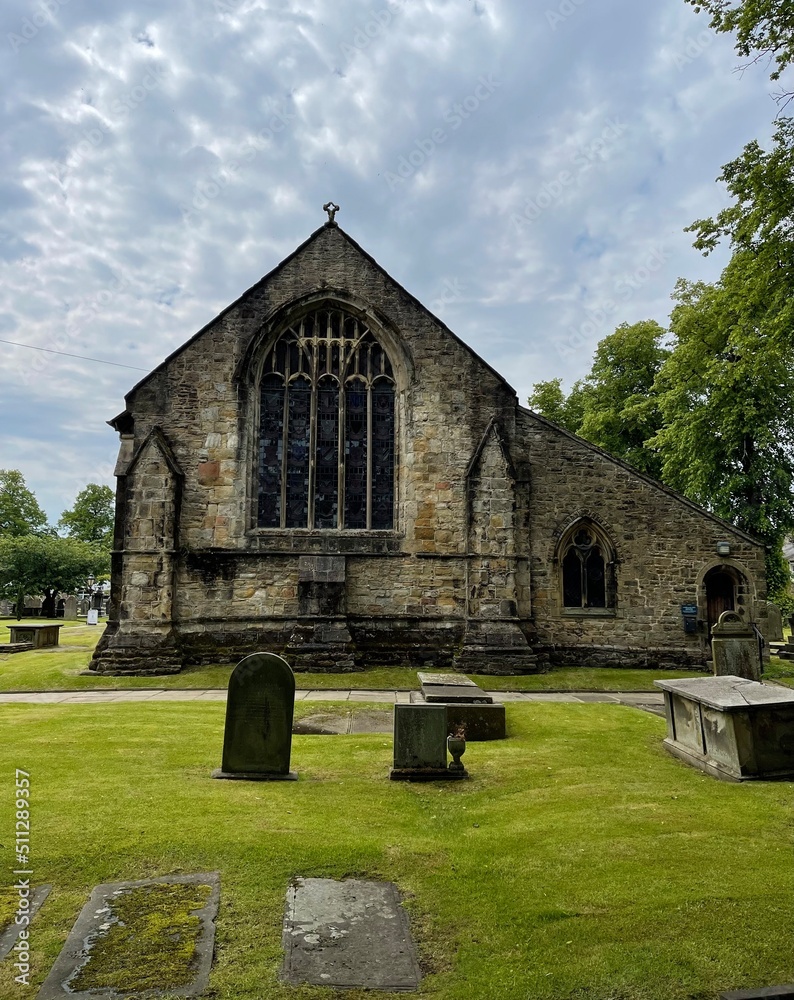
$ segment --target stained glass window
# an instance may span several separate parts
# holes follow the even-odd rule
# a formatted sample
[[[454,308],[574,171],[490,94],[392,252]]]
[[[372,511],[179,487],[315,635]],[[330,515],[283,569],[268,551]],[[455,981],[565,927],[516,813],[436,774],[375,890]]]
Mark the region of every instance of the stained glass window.
[[[339,309],[325,307],[310,313],[284,330],[265,358],[260,384],[260,419],[258,461],[258,526],[265,528],[330,528],[390,530],[394,527],[396,436],[394,374],[387,353],[364,321]]]

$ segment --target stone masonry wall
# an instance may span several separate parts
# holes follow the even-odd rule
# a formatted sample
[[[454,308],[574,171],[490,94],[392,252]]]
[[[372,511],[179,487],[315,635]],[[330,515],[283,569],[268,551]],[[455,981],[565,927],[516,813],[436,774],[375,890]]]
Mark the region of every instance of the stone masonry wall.
[[[539,650],[557,662],[680,666],[705,661],[709,654],[704,630],[697,635],[684,635],[680,605],[697,602],[701,621],[707,618],[703,577],[712,566],[729,565],[739,570],[749,581],[746,612],[760,622],[765,615],[764,546],[669,491],[638,475],[600,451],[525,410],[519,410],[517,445],[529,458],[532,470],[531,517],[532,608]],[[567,527],[579,517],[591,517],[606,532],[616,550],[617,605],[614,612],[563,609],[557,543]],[[730,541],[731,557],[723,558],[716,554],[717,541]]]

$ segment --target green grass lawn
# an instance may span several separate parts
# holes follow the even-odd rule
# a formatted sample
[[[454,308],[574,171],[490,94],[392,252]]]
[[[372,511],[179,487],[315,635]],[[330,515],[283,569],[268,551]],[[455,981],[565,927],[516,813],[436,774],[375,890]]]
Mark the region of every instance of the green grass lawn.
[[[74,690],[136,688],[164,688],[173,689],[226,688],[233,666],[228,664],[186,668],[180,674],[154,677],[110,677],[98,675],[80,676],[88,667],[92,651],[104,628],[66,622],[60,633],[60,645],[57,649],[0,655],[0,691]],[[697,673],[627,669],[562,667],[544,674],[510,677],[469,674],[481,687],[490,690],[544,691],[552,690],[654,690],[653,680],[693,676]],[[398,667],[383,667],[341,674],[313,673],[296,673],[296,684],[299,689],[418,690],[419,684],[415,670]],[[9,619],[0,620],[0,650],[7,640]]]
[[[791,928],[794,924],[794,867],[791,863],[791,784],[781,783],[724,784],[684,765],[663,751],[664,722],[655,716],[617,705],[508,705],[509,740],[469,745],[464,759],[472,777],[466,782],[420,785],[388,782],[392,742],[385,736],[294,737],[292,763],[300,781],[268,784],[212,781],[209,772],[220,763],[225,706],[196,702],[63,706],[1,706],[0,726],[13,737],[0,745],[6,792],[0,799],[0,857],[10,882],[14,768],[31,772],[32,856],[36,883],[51,882],[54,890],[32,926],[33,990],[42,982],[92,887],[100,882],[218,870],[222,889],[211,990],[213,1000],[325,1000],[329,989],[280,985],[281,924],[287,887],[294,876],[383,878],[396,882],[405,896],[425,975],[418,995],[436,1000],[715,1000],[720,991],[794,981]],[[0,965],[0,997],[21,996],[8,959]],[[363,991],[345,991],[350,1000],[365,1000]]]

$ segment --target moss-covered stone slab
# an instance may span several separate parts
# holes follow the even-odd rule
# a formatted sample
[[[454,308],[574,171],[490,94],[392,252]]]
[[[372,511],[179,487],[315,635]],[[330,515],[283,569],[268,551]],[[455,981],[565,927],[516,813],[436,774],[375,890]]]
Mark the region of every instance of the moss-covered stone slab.
[[[352,879],[344,881],[298,877],[288,891],[283,936],[285,955],[280,978],[293,985],[304,983],[339,988],[359,988],[389,991],[417,990],[421,976],[416,951],[411,938],[407,914],[402,906],[399,891],[393,883]]]
[[[217,872],[98,885],[75,923],[59,956],[38,995],[38,1000],[126,1000],[162,996],[198,996],[207,989],[214,945],[215,924],[220,896],[220,880]]]
[[[17,886],[3,887],[0,891],[0,962],[12,951],[22,931],[26,930],[51,891],[51,885],[45,885],[32,888],[22,887],[22,894]],[[20,881],[24,880],[20,875]]]

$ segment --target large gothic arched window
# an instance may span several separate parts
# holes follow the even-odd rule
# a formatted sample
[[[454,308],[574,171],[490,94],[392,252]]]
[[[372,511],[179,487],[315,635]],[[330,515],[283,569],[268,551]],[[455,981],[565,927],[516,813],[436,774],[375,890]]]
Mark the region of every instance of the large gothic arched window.
[[[394,523],[395,439],[395,386],[391,361],[365,322],[337,308],[324,307],[301,318],[282,333],[265,358],[260,381],[260,426],[258,460],[258,526],[264,528],[298,528],[393,529]]]
[[[609,543],[593,525],[586,521],[581,521],[568,530],[559,549],[562,575],[563,608],[570,609],[611,608],[615,606],[614,561]]]

